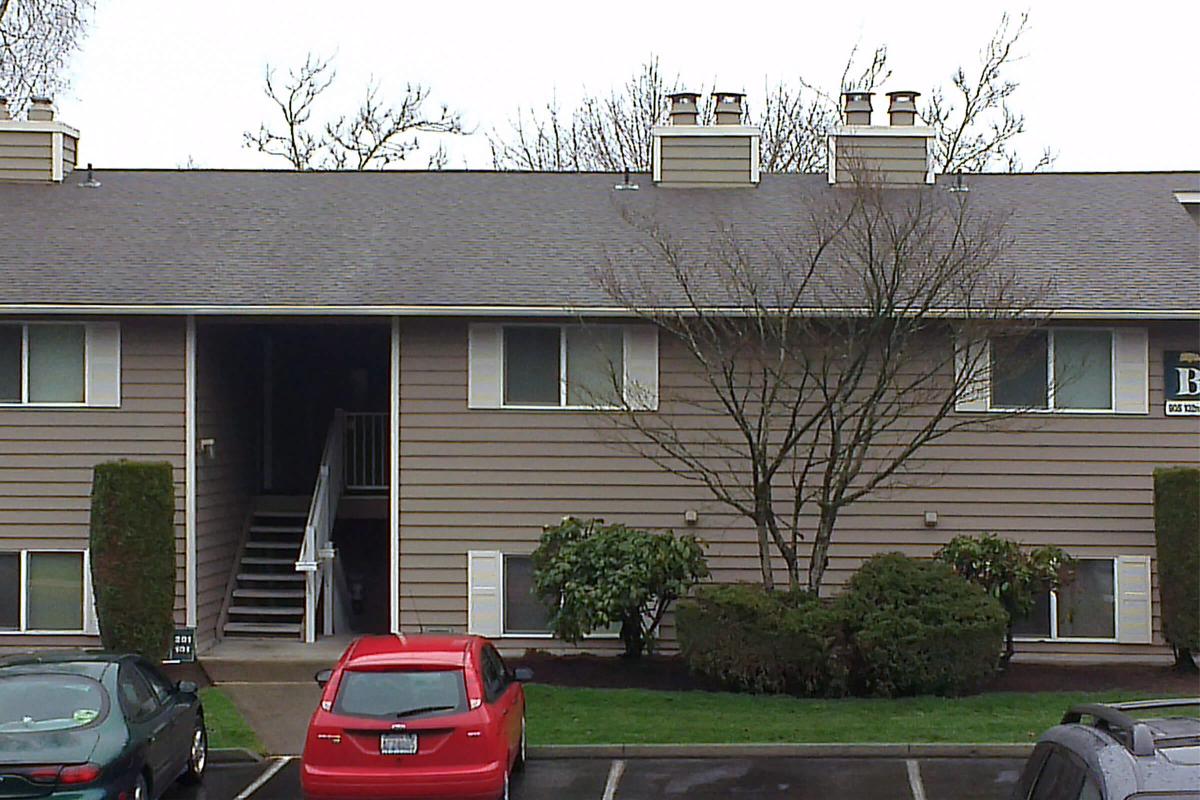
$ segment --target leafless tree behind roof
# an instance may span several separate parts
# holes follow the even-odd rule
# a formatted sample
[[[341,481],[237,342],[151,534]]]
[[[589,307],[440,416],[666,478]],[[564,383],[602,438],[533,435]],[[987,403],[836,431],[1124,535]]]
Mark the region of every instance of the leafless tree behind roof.
[[[66,82],[62,74],[68,59],[78,47],[84,35],[94,5],[93,0],[0,0],[0,95],[8,98],[11,112],[22,114],[33,96],[53,97],[66,87]]]

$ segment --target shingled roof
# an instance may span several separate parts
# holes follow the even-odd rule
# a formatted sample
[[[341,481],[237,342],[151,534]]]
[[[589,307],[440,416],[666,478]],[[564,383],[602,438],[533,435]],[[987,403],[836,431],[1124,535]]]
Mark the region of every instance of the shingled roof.
[[[471,313],[476,310],[612,308],[613,303],[595,282],[593,268],[614,253],[634,253],[638,236],[621,215],[622,205],[666,219],[695,234],[728,222],[764,234],[801,216],[811,199],[832,191],[823,175],[765,175],[754,190],[657,189],[647,175],[633,175],[638,192],[615,192],[620,175],[586,173],[437,172],[309,173],[198,171],[97,171],[98,188],[83,188],[79,171],[58,185],[0,184],[0,312],[51,307],[191,312],[277,308]],[[1200,190],[1200,172],[1153,173],[972,175],[965,178],[975,207],[1009,216],[1007,262],[1029,278],[1052,278],[1048,307],[1081,314],[1200,315],[1200,230],[1173,193]],[[955,179],[941,178],[940,191]]]

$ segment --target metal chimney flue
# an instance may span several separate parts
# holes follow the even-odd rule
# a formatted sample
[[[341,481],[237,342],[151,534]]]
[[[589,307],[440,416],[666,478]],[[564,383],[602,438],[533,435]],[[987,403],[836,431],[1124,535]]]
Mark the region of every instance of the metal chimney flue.
[[[888,92],[889,104],[888,112],[890,125],[894,127],[910,127],[916,125],[917,109],[915,101],[920,93],[906,90]]]
[[[863,91],[848,91],[843,93],[843,108],[845,124],[849,126],[870,126],[873,108],[871,99],[874,93]]]
[[[27,119],[30,121],[53,121],[55,117],[55,111],[52,100],[47,97],[35,97],[31,99],[31,104],[27,113]]]
[[[698,104],[699,94],[692,92],[678,92],[669,95],[670,104],[669,119],[671,125],[696,125],[698,121]]]
[[[715,104],[715,120],[717,125],[740,125],[742,121],[745,94],[733,92],[714,92]]]

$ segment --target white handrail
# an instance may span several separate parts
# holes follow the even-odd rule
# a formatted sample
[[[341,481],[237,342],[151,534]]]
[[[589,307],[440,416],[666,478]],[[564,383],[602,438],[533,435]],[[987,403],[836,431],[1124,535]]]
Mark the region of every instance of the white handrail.
[[[312,642],[316,640],[317,606],[323,588],[325,589],[326,611],[325,635],[331,634],[332,608],[332,581],[330,575],[330,562],[333,556],[330,540],[343,487],[343,472],[345,413],[338,408],[334,414],[327,436],[306,522],[304,541],[294,569],[306,573],[305,610],[303,637],[305,642]]]

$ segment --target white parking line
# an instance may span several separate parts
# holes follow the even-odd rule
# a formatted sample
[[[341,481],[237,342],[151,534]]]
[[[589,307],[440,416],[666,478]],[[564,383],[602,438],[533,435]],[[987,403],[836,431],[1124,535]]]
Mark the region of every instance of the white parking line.
[[[613,761],[610,769],[602,798],[602,800],[613,800],[620,780],[625,769],[625,761],[619,759]]]
[[[236,796],[235,800],[248,800],[255,792],[261,788],[268,782],[282,769],[291,761],[296,757],[293,756],[287,756],[274,759],[272,764],[253,782],[240,793]]]
[[[926,800],[926,797],[920,772],[919,764],[917,760],[909,759],[906,763],[909,782],[913,798],[913,800]]]

